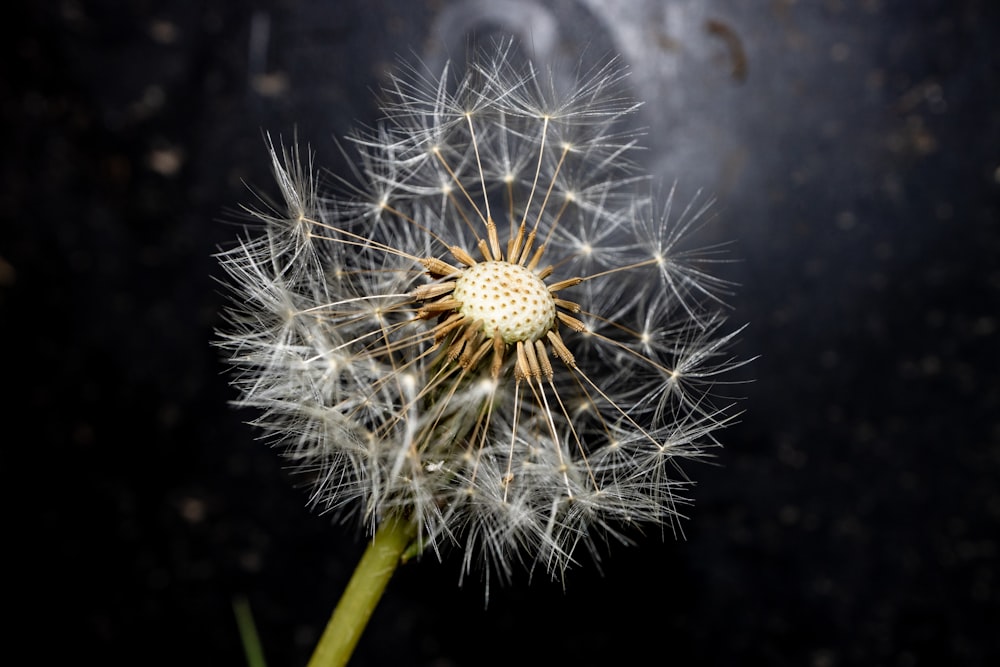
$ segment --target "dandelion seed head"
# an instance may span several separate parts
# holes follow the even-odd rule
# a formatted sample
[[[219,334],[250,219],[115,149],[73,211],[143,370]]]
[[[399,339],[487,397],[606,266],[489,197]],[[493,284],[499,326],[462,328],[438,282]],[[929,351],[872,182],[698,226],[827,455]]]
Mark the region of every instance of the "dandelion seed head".
[[[466,570],[478,563],[505,579],[519,561],[560,576],[578,557],[627,526],[651,524],[674,532],[690,481],[677,471],[680,462],[703,457],[718,444],[714,433],[732,421],[713,393],[719,377],[741,364],[724,351],[736,333],[723,334],[719,296],[723,282],[712,277],[704,255],[683,245],[708,211],[696,205],[671,218],[669,203],[660,206],[630,157],[638,141],[625,122],[636,106],[624,92],[624,71],[613,62],[581,76],[576,89],[559,92],[542,70],[515,60],[513,42],[501,42],[468,64],[465,75],[408,70],[394,79],[386,94],[383,123],[349,138],[358,153],[357,179],[321,196],[310,156],[271,146],[272,164],[286,209],[249,210],[262,229],[220,256],[234,297],[218,340],[236,371],[239,404],[259,410],[257,421],[300,472],[315,507],[372,526],[392,516],[416,522],[424,549],[438,554],[457,544]]]
[[[491,261],[479,263],[466,269],[456,283],[453,293],[454,298],[461,303],[459,312],[475,321],[481,321],[483,332],[488,339],[499,335],[505,343],[524,342],[533,342],[543,337],[553,326],[556,311],[555,302],[542,280],[525,267],[508,262]]]

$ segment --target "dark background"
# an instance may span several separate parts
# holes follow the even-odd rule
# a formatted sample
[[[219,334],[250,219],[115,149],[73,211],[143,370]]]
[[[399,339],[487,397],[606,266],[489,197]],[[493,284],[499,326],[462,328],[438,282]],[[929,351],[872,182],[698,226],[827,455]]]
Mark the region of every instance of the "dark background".
[[[564,589],[542,578],[495,589],[486,609],[479,580],[458,589],[458,559],[424,560],[398,572],[357,650],[355,665],[892,665],[1000,665],[1000,384],[997,377],[1000,276],[1000,14],[991,0],[512,2],[273,1],[81,2],[67,0],[27,5],[3,27],[0,289],[4,435],[0,440],[5,516],[7,650],[33,665],[71,658],[103,665],[243,665],[231,602],[247,596],[271,667],[303,664],[364,545],[361,536],[305,509],[305,494],[227,402],[234,397],[211,341],[222,301],[212,252],[236,237],[233,208],[252,197],[243,181],[272,194],[262,131],[308,140],[325,166],[341,169],[331,138],[376,118],[372,95],[398,55],[439,63],[447,52],[460,56],[470,35],[531,30],[542,60],[618,50],[632,70],[653,171],[686,193],[702,187],[720,201],[710,239],[732,239],[733,323],[750,323],[737,352],[755,360],[740,423],[727,431],[715,465],[689,469],[698,486],[682,542],[637,537],[637,547],[612,547],[600,573],[589,563],[571,572]]]

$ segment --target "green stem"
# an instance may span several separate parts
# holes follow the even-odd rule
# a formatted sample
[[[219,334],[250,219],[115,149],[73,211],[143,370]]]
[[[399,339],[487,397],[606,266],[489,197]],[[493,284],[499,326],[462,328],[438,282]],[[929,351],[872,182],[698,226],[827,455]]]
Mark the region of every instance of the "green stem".
[[[250,606],[246,597],[241,596],[234,599],[233,606],[239,634],[247,662],[247,667],[266,667],[262,646],[258,635]]]
[[[413,542],[416,535],[416,525],[410,521],[387,518],[382,523],[358,564],[309,661],[308,667],[342,667],[347,664],[360,637],[404,553]]]

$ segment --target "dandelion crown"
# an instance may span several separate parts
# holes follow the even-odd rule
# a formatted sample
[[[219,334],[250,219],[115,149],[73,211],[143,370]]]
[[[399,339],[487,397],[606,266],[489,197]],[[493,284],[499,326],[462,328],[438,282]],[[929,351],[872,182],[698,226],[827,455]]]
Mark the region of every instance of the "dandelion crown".
[[[622,92],[622,72],[612,63],[580,77],[573,88],[561,93],[550,77],[517,60],[514,45],[507,41],[469,65],[461,77],[412,70],[392,81],[378,126],[350,137],[358,177],[333,195],[321,193],[310,157],[296,148],[272,147],[273,169],[284,199],[282,207],[251,211],[261,229],[220,257],[234,295],[219,342],[235,369],[240,404],[260,411],[257,420],[310,483],[312,504],[376,526],[389,519],[410,522],[422,550],[458,544],[467,570],[475,563],[506,577],[518,561],[557,575],[607,536],[628,540],[628,528],[651,525],[675,532],[688,481],[678,465],[717,444],[713,434],[732,419],[711,392],[717,376],[739,364],[724,352],[736,332],[722,333],[724,282],[708,273],[717,249],[684,250],[687,235],[705,219],[707,206],[692,205],[672,214],[673,191],[659,201],[630,159],[637,137],[621,123],[636,107]]]

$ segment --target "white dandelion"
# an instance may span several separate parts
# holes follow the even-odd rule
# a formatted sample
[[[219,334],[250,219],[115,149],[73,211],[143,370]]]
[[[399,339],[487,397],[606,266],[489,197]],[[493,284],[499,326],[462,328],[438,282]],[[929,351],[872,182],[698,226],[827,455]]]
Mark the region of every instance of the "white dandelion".
[[[378,126],[350,137],[357,173],[330,195],[322,194],[309,155],[271,145],[273,167],[285,205],[249,212],[262,224],[258,235],[219,255],[234,295],[220,343],[235,368],[240,404],[261,410],[256,423],[269,432],[309,483],[313,505],[377,526],[389,521],[411,525],[419,550],[458,545],[467,571],[477,565],[506,578],[519,563],[560,576],[584,550],[597,556],[599,542],[650,527],[675,533],[690,483],[679,465],[717,445],[715,434],[733,418],[712,393],[721,375],[740,364],[724,352],[736,332],[723,333],[726,283],[710,274],[714,253],[686,250],[687,237],[708,218],[708,205],[693,205],[675,216],[672,191],[655,198],[630,156],[638,145],[626,122],[637,106],[623,93],[623,72],[614,62],[580,77],[577,87],[564,94],[528,63],[518,65],[514,45],[508,41],[455,76],[449,67],[439,75],[412,70],[392,81]]]

